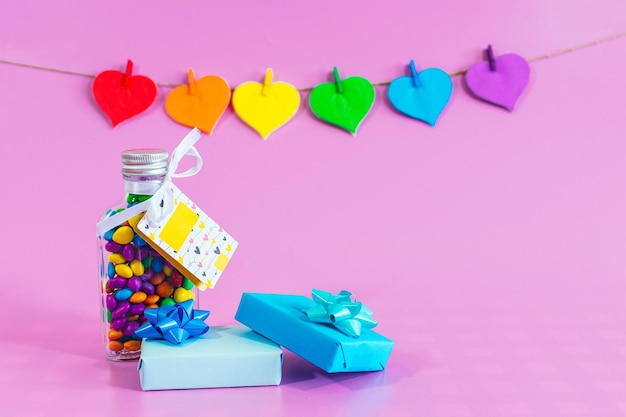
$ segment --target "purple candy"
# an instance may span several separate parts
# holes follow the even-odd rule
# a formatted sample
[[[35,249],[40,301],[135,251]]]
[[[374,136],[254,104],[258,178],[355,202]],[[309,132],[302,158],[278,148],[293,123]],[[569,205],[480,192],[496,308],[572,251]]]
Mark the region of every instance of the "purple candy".
[[[142,284],[142,280],[140,277],[134,276],[128,280],[127,287],[129,289],[134,292],[134,291],[138,291],[141,288]]]
[[[130,315],[134,315],[143,313],[146,307],[144,303],[138,303],[136,304],[132,304],[130,308],[129,313]]]
[[[150,252],[152,256],[156,258],[160,258],[162,257],[156,250],[152,249],[150,249]]]
[[[123,245],[117,243],[113,241],[109,241],[105,244],[105,248],[108,252],[113,253],[119,252],[122,248]]]
[[[142,246],[140,247],[136,247],[136,251],[137,259],[142,260],[149,256],[150,254],[150,248],[147,246]]]
[[[141,277],[142,280],[147,281],[152,278],[153,274],[153,270],[152,272],[151,268],[148,268],[146,269],[145,269],[144,273]]]
[[[145,282],[143,282],[141,286],[141,290],[147,295],[151,295],[154,294],[155,290],[155,289],[154,285],[147,281]]]
[[[110,279],[108,282],[110,288],[113,289],[118,289],[123,288],[126,284],[127,280],[121,277],[117,277]]]
[[[127,321],[125,317],[121,317],[123,318],[115,319],[113,320],[111,324],[112,328],[115,330],[122,330],[126,324]]]
[[[122,250],[122,254],[125,260],[130,261],[134,259],[135,255],[135,251],[133,246],[131,245],[125,245]]]
[[[140,327],[139,323],[135,321],[132,321],[127,323],[123,331],[123,333],[127,336],[132,336],[137,329],[138,328]]]
[[[124,315],[130,310],[130,302],[128,301],[121,301],[118,306],[112,313],[112,318],[114,319],[118,319],[125,316]]]
[[[106,305],[107,309],[111,311],[115,309],[117,306],[117,302],[114,296],[110,294],[106,296]]]

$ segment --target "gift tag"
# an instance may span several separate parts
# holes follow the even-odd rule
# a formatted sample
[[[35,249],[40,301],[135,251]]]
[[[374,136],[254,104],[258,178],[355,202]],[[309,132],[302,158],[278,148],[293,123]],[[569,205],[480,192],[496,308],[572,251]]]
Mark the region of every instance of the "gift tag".
[[[150,206],[143,216],[140,215],[128,221],[137,233],[171,263],[173,267],[179,270],[200,289],[213,288],[230,260],[237,247],[238,243],[171,182],[165,195],[157,204]],[[164,217],[161,213],[167,213]]]

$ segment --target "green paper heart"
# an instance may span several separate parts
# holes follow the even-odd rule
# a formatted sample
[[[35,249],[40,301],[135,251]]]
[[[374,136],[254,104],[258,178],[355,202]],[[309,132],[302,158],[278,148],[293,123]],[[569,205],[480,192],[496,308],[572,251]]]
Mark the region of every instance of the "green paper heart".
[[[349,77],[343,80],[339,79],[336,69],[335,70],[335,83],[322,83],[313,88],[309,98],[309,102],[311,109],[316,116],[323,121],[340,127],[347,130],[355,135],[358,128],[369,112],[375,100],[375,91],[373,86],[367,79],[356,76]]]

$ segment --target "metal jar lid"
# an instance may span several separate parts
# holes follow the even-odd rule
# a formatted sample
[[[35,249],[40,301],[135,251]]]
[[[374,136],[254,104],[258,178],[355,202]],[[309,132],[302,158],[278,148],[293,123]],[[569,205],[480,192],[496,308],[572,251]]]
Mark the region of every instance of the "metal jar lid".
[[[144,149],[130,149],[122,152],[122,174],[125,175],[142,176],[163,175],[167,173],[168,163],[168,151],[161,149],[142,148]]]

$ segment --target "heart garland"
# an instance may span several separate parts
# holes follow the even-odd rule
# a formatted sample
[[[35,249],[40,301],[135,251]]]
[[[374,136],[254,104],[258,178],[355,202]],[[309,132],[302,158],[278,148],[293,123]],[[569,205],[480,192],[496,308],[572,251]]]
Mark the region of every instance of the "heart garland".
[[[340,127],[355,135],[359,126],[372,108],[375,98],[375,91],[373,85],[365,78],[354,76],[341,80],[337,68],[333,67],[334,83],[323,83],[318,85],[312,89],[309,99],[309,104],[312,111],[319,119],[330,124]]]
[[[300,104],[300,96],[298,91],[293,85],[283,82],[273,82],[273,69],[267,68],[264,83],[252,82],[245,82],[237,87],[233,94],[232,102],[235,113],[247,124],[260,134],[265,141],[273,132],[289,121],[296,113]]]
[[[409,64],[411,75],[398,77],[391,82],[388,91],[388,97],[393,107],[401,113],[408,116],[426,122],[433,127],[447,104],[451,96],[453,87],[450,76],[442,70],[437,68],[432,68],[426,69],[418,73],[412,59]]]
[[[227,108],[231,97],[231,91],[227,82],[221,77],[214,75],[205,76],[195,81],[193,69],[188,69],[188,85],[182,85],[175,88],[168,94],[165,103],[166,113],[175,121],[185,126],[196,127],[210,135],[213,131],[215,126]]]
[[[98,105],[108,118],[114,127],[120,123],[137,115],[148,109],[155,102],[157,95],[157,89],[156,85],[150,78],[140,75],[132,76],[133,62],[128,59],[125,72],[110,70],[105,71],[97,75],[94,80],[92,86],[92,93]]]
[[[487,57],[487,61],[477,63],[468,69],[465,78],[466,83],[470,91],[477,97],[485,101],[504,108],[510,111],[513,111],[523,91],[526,87],[529,81],[530,73],[530,68],[528,62],[522,57],[516,54],[508,54],[502,55],[495,60],[491,44],[485,51]]]
[[[300,107],[300,93],[294,86],[285,82],[273,82],[273,69],[267,68],[264,83],[251,81],[240,84],[232,94],[232,105],[237,116],[259,134],[264,140],[294,117]],[[337,67],[333,67],[334,82],[321,83],[312,88],[309,98],[309,106],[313,114],[322,121],[346,130],[355,136],[359,127],[372,109],[376,94],[373,84],[363,77],[353,76],[341,80]],[[231,90],[226,80],[214,74],[196,80],[192,69],[188,69],[188,84],[176,86],[165,98],[165,111],[174,121],[189,127],[196,127],[211,135],[216,125],[231,101]],[[412,59],[409,64],[410,75],[398,77],[389,83],[387,94],[390,103],[399,113],[434,126],[451,98],[453,87],[450,75],[438,68],[428,68],[418,72]],[[491,44],[486,51],[487,61],[474,64],[465,74],[465,82],[472,95],[479,99],[512,111],[529,81],[530,69],[527,61],[517,54],[506,54],[494,59]],[[92,93],[96,102],[114,127],[120,123],[144,112],[153,104],[157,96],[157,86],[150,78],[140,75],[132,76],[133,62],[128,60],[125,72],[108,70],[96,75],[92,87]]]

